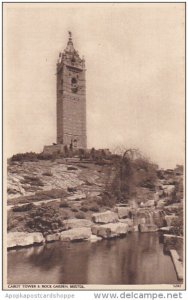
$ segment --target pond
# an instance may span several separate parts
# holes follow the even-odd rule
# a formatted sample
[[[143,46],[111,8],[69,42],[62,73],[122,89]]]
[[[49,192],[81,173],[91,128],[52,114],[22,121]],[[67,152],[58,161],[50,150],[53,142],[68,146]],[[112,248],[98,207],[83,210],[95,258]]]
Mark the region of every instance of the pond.
[[[104,240],[92,243],[88,241],[71,243],[67,242],[57,242],[29,248],[25,248],[8,251],[8,284],[22,284],[26,283],[35,284],[119,284],[174,284],[178,282],[173,264],[170,256],[163,254],[163,245],[159,243],[158,233],[138,233],[129,233],[126,237],[120,239]]]

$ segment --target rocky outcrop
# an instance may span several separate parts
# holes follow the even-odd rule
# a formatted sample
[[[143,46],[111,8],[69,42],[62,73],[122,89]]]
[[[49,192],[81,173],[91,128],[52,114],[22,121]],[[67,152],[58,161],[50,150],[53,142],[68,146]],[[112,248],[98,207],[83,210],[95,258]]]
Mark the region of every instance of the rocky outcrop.
[[[81,193],[75,193],[75,194],[68,197],[67,198],[68,201],[79,201],[86,198],[86,194],[84,193],[79,192]]]
[[[86,240],[90,238],[91,234],[91,229],[89,228],[84,227],[80,228],[76,228],[64,231],[60,233],[60,240],[63,241],[77,241]]]
[[[128,231],[128,225],[123,223],[108,223],[110,224],[99,225],[95,225],[91,228],[92,234],[99,236],[103,238],[110,238],[117,237],[123,235],[125,235]]]
[[[9,232],[7,235],[7,248],[22,247],[28,246],[36,244],[40,244],[44,242],[45,240],[42,234],[43,233],[35,232],[31,233],[21,232]]]
[[[114,223],[118,221],[118,215],[116,213],[109,211],[105,211],[107,212],[100,213],[96,213],[92,215],[92,218],[93,222],[98,223],[105,224],[110,223]]]
[[[132,212],[131,213],[132,209],[129,207],[115,207],[114,211],[119,215],[117,216],[121,219],[122,218],[126,218],[131,216]]]
[[[73,218],[75,219],[70,219],[63,221],[63,225],[65,230],[73,229],[74,228],[86,227],[90,227],[94,224],[89,220],[83,219],[77,219]]]
[[[139,227],[139,231],[142,232],[156,232],[158,229],[156,225],[152,224],[140,224]]]

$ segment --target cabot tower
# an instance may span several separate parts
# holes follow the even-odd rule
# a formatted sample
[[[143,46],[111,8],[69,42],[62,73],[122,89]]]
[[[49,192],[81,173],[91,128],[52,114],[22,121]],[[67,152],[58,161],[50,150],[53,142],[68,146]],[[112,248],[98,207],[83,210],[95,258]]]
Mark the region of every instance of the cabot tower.
[[[78,53],[75,49],[73,44],[71,31],[69,33],[69,37],[67,45],[63,52],[59,54],[57,65],[57,144],[61,144],[69,146],[72,145],[73,148],[81,148],[85,149],[87,147],[86,128],[86,88],[85,73],[86,71],[85,66],[85,62],[84,58],[81,59]]]

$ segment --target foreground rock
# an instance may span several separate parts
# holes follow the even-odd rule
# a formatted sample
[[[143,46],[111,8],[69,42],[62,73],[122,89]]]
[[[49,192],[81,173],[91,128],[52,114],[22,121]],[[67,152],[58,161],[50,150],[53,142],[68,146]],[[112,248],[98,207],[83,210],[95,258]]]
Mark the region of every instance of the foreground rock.
[[[60,240],[63,241],[75,241],[88,240],[90,238],[91,234],[91,229],[89,228],[84,227],[80,228],[76,228],[64,231],[60,233]]]
[[[73,218],[75,219],[71,219],[65,220],[63,223],[63,227],[64,225],[65,230],[67,230],[75,228],[87,227],[91,227],[93,224],[90,220],[82,219],[77,219]]]
[[[28,246],[35,244],[40,244],[44,242],[45,241],[43,236],[42,233],[36,232],[32,233],[20,232],[9,232],[7,235],[7,248],[21,247]]]
[[[178,280],[183,280],[183,265],[182,261],[181,261],[179,256],[176,250],[170,250],[170,252],[172,259],[176,272]]]
[[[158,228],[155,224],[140,224],[139,227],[139,231],[142,232],[155,232],[159,229]]]
[[[45,242],[49,242],[58,241],[60,238],[60,233],[55,233],[53,234],[47,235],[45,239],[47,241]]]
[[[105,211],[107,212],[100,213],[96,213],[92,215],[92,220],[96,223],[106,224],[109,223],[114,223],[118,221],[118,215],[116,213],[109,211]]]
[[[119,219],[119,222],[123,223],[128,225],[128,231],[134,231],[133,220],[128,218],[124,219]]]
[[[125,235],[128,231],[128,224],[120,223],[108,223],[110,224],[99,225],[95,225],[91,228],[92,234],[99,236],[103,238],[110,238],[117,237],[123,235]]]

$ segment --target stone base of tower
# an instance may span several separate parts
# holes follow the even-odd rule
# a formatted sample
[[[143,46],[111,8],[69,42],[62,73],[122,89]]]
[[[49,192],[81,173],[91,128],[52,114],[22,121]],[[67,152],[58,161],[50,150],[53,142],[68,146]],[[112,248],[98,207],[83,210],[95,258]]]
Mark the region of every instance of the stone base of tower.
[[[70,145],[59,144],[49,145],[45,145],[43,149],[43,154],[48,155],[57,154],[61,154],[66,153],[67,149],[70,151],[72,148],[72,152],[73,151],[81,149],[87,150],[85,149],[84,148],[75,146],[74,142],[70,148]]]
[[[65,152],[64,150],[64,146],[66,145],[61,144],[58,144],[54,145],[45,145],[43,151],[43,153],[47,155],[56,154],[64,153]]]

